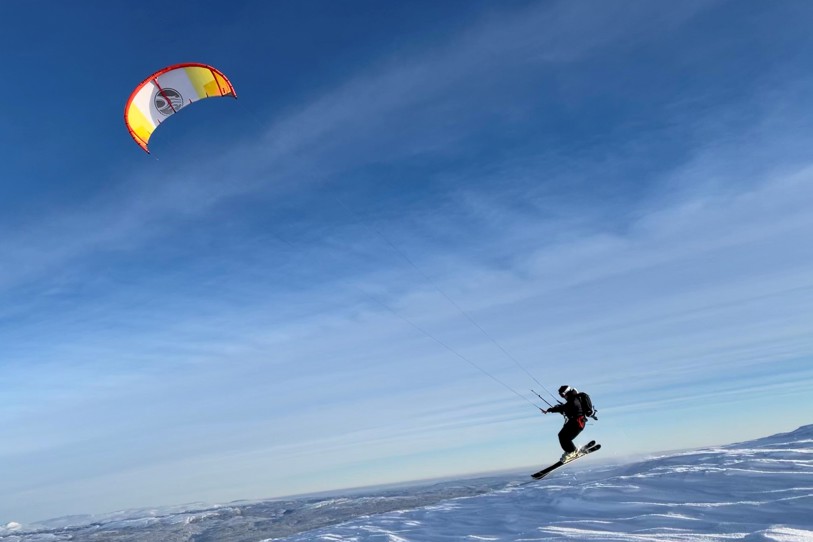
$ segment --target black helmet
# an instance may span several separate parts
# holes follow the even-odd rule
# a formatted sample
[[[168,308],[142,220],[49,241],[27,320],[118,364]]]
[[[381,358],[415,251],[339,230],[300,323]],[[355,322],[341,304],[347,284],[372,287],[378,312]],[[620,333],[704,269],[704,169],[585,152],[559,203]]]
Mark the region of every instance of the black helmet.
[[[560,396],[564,398],[565,397],[570,394],[575,394],[579,392],[576,389],[572,387],[567,385],[564,385],[559,388],[558,392]]]

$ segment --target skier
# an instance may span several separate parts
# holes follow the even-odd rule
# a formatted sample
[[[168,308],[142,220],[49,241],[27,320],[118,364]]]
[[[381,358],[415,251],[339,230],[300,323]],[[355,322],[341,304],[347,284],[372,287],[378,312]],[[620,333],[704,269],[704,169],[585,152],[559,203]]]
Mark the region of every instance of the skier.
[[[579,451],[572,441],[581,433],[585,426],[586,420],[585,411],[579,392],[574,388],[564,385],[559,388],[558,392],[561,397],[565,399],[566,403],[560,403],[548,409],[540,409],[544,414],[556,412],[561,413],[566,417],[566,421],[563,427],[558,434],[559,441],[561,446],[564,451],[560,461],[565,462],[572,460],[578,456]]]

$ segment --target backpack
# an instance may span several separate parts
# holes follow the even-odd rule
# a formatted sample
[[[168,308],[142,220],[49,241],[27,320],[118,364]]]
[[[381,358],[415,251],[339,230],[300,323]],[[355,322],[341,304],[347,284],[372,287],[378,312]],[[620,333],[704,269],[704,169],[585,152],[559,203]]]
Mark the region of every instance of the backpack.
[[[583,414],[584,416],[592,418],[597,421],[597,409],[595,409],[590,398],[588,394],[584,392],[578,393],[578,397],[582,407]]]

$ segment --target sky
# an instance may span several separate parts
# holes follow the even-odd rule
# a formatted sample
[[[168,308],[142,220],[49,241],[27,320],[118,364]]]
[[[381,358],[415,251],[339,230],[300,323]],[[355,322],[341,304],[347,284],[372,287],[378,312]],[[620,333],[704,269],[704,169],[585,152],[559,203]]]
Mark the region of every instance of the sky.
[[[370,1],[200,2],[167,10],[166,2],[73,2],[5,0],[0,3],[1,106],[0,159],[0,524],[191,502],[225,502],[524,467],[532,472],[558,458],[561,417],[537,409],[562,383],[589,392],[600,413],[576,442],[597,439],[605,461],[658,451],[728,443],[793,429],[813,421],[813,149],[812,4],[803,2],[473,1],[386,3]],[[156,70],[180,62],[210,63],[231,78],[239,98],[202,100],[169,119],[152,137],[148,156],[131,140],[122,120],[125,101],[136,85]]]

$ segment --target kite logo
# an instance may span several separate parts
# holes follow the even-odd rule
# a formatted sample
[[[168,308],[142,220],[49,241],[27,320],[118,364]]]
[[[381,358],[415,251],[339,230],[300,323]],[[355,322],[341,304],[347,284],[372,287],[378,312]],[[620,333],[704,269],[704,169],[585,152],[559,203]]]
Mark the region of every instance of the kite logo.
[[[163,88],[154,96],[154,104],[156,108],[162,115],[167,116],[172,114],[180,109],[184,106],[184,101],[182,96],[177,90],[170,88]]]

